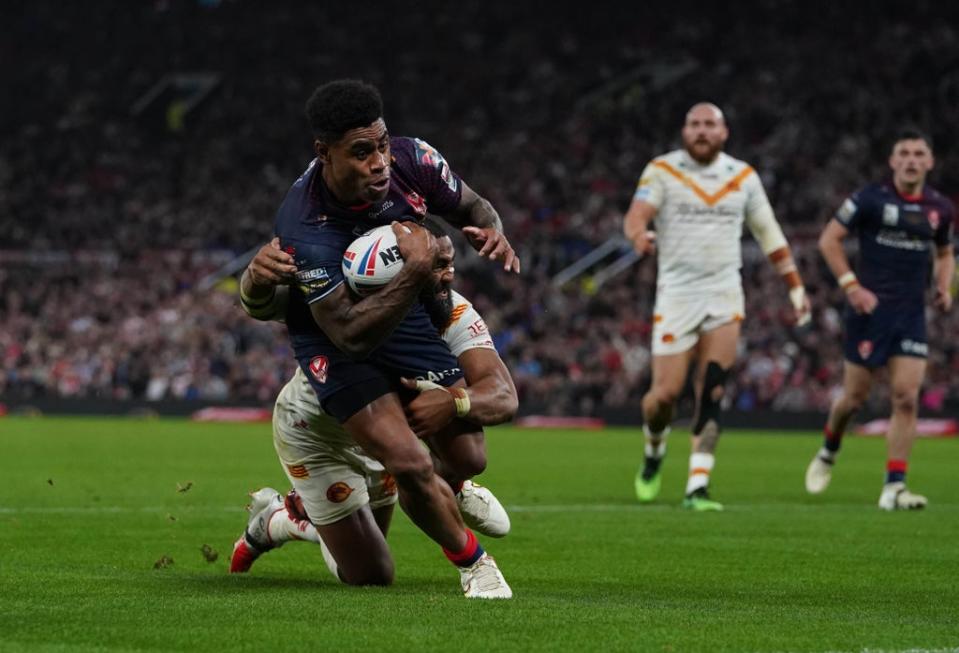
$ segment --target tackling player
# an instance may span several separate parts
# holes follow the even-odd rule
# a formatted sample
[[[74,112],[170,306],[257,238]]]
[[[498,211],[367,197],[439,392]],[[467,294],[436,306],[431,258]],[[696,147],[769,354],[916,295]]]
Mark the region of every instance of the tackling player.
[[[275,228],[281,247],[294,258],[296,283],[291,287],[286,323],[296,360],[318,398],[324,412],[338,421],[356,444],[381,463],[396,481],[400,504],[414,523],[442,547],[449,560],[460,569],[462,584],[467,597],[508,598],[513,594],[495,563],[463,522],[449,485],[435,473],[431,459],[408,424],[398,392],[401,377],[434,379],[462,402],[465,395],[461,370],[418,299],[433,274],[436,242],[429,232],[410,221],[401,226],[394,221],[433,213],[459,226],[482,256],[503,261],[504,270],[518,272],[520,267],[493,207],[462,182],[436,150],[419,139],[392,137],[387,132],[379,93],[374,87],[352,79],[325,83],[313,93],[305,108],[314,136],[315,158],[292,186],[277,214]],[[375,226],[392,223],[404,265],[398,275],[373,297],[358,299],[349,292],[341,271],[342,254],[355,236]],[[350,549],[352,532],[343,525],[354,519],[356,527],[371,533],[379,529],[369,515],[357,512],[331,526],[323,537],[334,554]],[[241,297],[248,307],[259,308],[275,291],[274,286],[247,275],[241,282]],[[376,538],[363,538],[371,559],[389,561],[389,551]],[[478,427],[460,418],[447,425],[445,438],[475,432]],[[377,581],[392,577],[384,561]]]
[[[742,261],[740,241],[744,222],[785,282],[798,325],[809,321],[810,304],[787,242],[777,222],[758,175],[751,166],[722,152],[729,134],[722,111],[712,103],[698,103],[688,111],[682,131],[684,148],[655,158],[645,168],[624,221],[624,233],[639,254],[658,253],[658,273],[652,337],[652,387],[642,399],[645,439],[645,462],[636,474],[635,489],[640,502],[650,502],[660,493],[661,469],[674,405],[685,384],[690,365],[696,360],[694,383],[696,405],[684,506],[699,511],[723,509],[721,504],[709,498],[708,484],[720,431],[720,403],[729,371],[734,362],[744,313],[744,300],[740,272]],[[655,219],[656,232],[646,230]]]
[[[842,438],[851,417],[867,400],[877,369],[888,367],[892,408],[887,440],[886,479],[877,504],[882,510],[919,509],[926,505],[927,498],[909,491],[905,483],[908,461],[916,433],[919,392],[925,373],[928,350],[925,323],[925,291],[929,281],[930,257],[933,252],[934,304],[941,312],[949,311],[953,300],[949,289],[956,268],[952,240],[956,210],[950,200],[924,182],[934,163],[931,139],[923,133],[912,129],[901,132],[894,142],[888,162],[893,174],[890,180],[866,186],[846,200],[823,230],[818,245],[829,267],[846,294],[843,389],[833,404],[824,427],[825,442],[806,470],[806,491],[817,495],[827,489]],[[855,233],[859,244],[858,270],[853,273],[842,245],[845,237]]]
[[[396,499],[396,485],[381,464],[364,453],[336,421],[323,413],[318,400],[302,370],[298,370],[277,397],[273,420],[275,448],[294,490],[286,504],[276,491],[266,487],[254,493],[247,532],[235,543],[230,572],[246,572],[259,555],[290,540],[306,540],[321,543],[326,561],[332,572],[346,582],[365,584],[370,580],[392,581],[392,559],[388,564],[389,573],[385,579],[377,576],[382,565],[367,558],[368,550],[358,541],[366,537],[385,538]],[[468,301],[451,289],[454,273],[454,248],[448,236],[439,236],[435,284],[422,298],[433,322],[464,370],[470,406],[466,419],[480,425],[500,424],[512,418],[518,405],[515,388],[507,368],[497,354],[484,321]],[[485,467],[485,447],[482,437],[463,436],[450,443],[434,443],[437,434],[457,416],[457,404],[447,390],[430,382],[404,379],[404,386],[419,393],[406,407],[415,432],[443,455],[476,459],[476,465]],[[500,502],[485,488],[466,480],[456,497],[466,521],[480,532],[500,538],[509,531],[509,519]],[[330,525],[360,511],[371,512],[381,534],[356,529],[356,520],[347,520],[345,530],[354,529],[351,546],[332,556],[320,536]],[[270,271],[273,266],[292,271],[291,259],[274,243],[261,249],[248,268],[279,282],[283,279]],[[254,318],[284,320],[288,298],[288,287],[280,285],[271,301],[255,311],[244,307]],[[435,458],[438,470],[446,464]]]

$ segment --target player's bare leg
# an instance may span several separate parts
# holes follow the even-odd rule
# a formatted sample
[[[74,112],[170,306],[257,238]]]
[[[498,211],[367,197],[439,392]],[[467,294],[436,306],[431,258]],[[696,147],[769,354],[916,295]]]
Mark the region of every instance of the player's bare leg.
[[[394,563],[385,539],[394,509],[391,505],[372,510],[368,504],[355,512],[331,524],[315,526],[321,545],[325,547],[324,558],[331,572],[348,585],[391,585],[394,578]]]
[[[429,454],[409,428],[398,395],[391,392],[378,398],[350,417],[342,426],[369,455],[379,460],[396,481],[401,506],[413,522],[425,533],[442,547],[447,557],[461,569],[461,579],[466,595],[484,598],[510,598],[512,593],[491,557],[487,555],[471,531],[465,527],[449,485],[436,474]],[[467,579],[471,573],[475,578]]]
[[[824,429],[824,443],[807,468],[805,482],[808,493],[818,494],[826,490],[831,480],[832,469],[841,445],[842,438],[853,415],[861,409],[867,401],[874,377],[873,371],[866,367],[845,361],[843,368],[843,381],[842,392],[832,404]]]
[[[725,392],[724,385],[729,370],[735,362],[738,342],[741,331],[741,322],[736,320],[701,334],[697,349],[697,365],[694,380],[694,387],[696,398],[696,411],[691,439],[691,452],[689,464],[689,475],[685,493],[684,506],[699,511],[722,510],[722,505],[708,497],[709,478],[715,462],[715,451],[721,431],[719,420],[720,403]]]
[[[927,501],[925,497],[911,493],[906,487],[905,482],[909,458],[916,435],[919,391],[925,374],[926,364],[925,359],[907,356],[896,356],[889,359],[888,366],[891,389],[892,412],[887,437],[887,446],[888,456],[885,483],[879,502],[879,508],[886,510],[909,509],[920,509],[926,506]]]
[[[427,442],[433,455],[433,462],[436,473],[444,479],[453,491],[463,520],[471,528],[485,535],[493,537],[502,537],[508,534],[511,526],[509,516],[502,504],[489,489],[473,482],[472,478],[485,470],[487,463],[485,437],[482,429],[464,420],[454,419],[442,432],[428,438]]]
[[[661,464],[666,452],[666,439],[673,416],[675,404],[685,384],[694,349],[692,348],[686,351],[675,354],[653,356],[652,368],[652,386],[642,399],[645,441],[644,446],[644,464],[637,472],[634,483],[637,499],[641,502],[649,502],[655,499],[661,487]]]

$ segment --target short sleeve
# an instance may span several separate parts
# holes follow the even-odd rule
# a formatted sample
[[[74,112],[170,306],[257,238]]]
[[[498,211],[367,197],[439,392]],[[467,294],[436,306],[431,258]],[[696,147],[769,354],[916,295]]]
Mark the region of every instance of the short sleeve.
[[[476,309],[458,293],[453,293],[454,305],[450,323],[444,331],[442,335],[453,355],[458,357],[467,350],[478,348],[495,349],[492,337],[485,322]]]
[[[856,228],[862,220],[864,199],[864,195],[862,190],[851,195],[845,199],[836,212],[833,217],[847,229],[852,230]]]
[[[745,214],[747,218],[758,215],[767,213],[772,213],[772,208],[758,173],[753,170],[744,180],[743,185],[747,195],[745,207]]]
[[[441,153],[424,140],[417,138],[412,139],[414,162],[414,174],[431,213],[443,215],[451,212],[459,206],[462,196],[463,181],[452,169]]]
[[[639,179],[633,197],[633,201],[642,201],[651,205],[658,209],[661,208],[665,194],[665,188],[661,170],[652,163],[647,165]]]
[[[938,225],[934,234],[934,241],[938,247],[945,247],[953,244],[956,217],[955,210],[955,204],[951,201],[945,198],[943,209],[943,215],[940,216]]]
[[[322,299],[345,281],[342,271],[342,250],[325,244],[309,243],[299,240],[285,239],[281,237],[281,247],[288,252],[292,251],[297,271],[293,285],[304,297],[307,304],[311,304]]]

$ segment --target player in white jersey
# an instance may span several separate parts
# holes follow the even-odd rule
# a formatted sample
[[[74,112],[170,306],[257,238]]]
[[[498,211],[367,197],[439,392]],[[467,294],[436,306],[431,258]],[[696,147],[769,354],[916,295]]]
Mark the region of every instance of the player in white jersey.
[[[393,565],[385,540],[397,496],[395,482],[380,463],[358,446],[335,419],[324,414],[316,394],[299,368],[276,399],[273,421],[275,450],[294,489],[284,501],[278,492],[268,487],[252,493],[251,515],[246,532],[235,543],[230,572],[246,572],[260,554],[291,540],[306,540],[321,544],[324,559],[335,576],[350,584],[388,584],[392,579]],[[426,304],[432,318],[463,370],[469,387],[461,396],[428,381],[408,379],[402,380],[411,394],[418,392],[406,407],[412,431],[431,445],[436,472],[448,480],[481,472],[487,462],[481,430],[478,436],[460,434],[451,442],[442,429],[457,417],[485,426],[510,420],[517,408],[516,392],[507,368],[497,354],[483,319],[468,301],[450,288],[454,273],[452,243],[446,236],[438,238],[439,251],[436,283]],[[508,533],[511,524],[505,509],[489,490],[469,480],[451,480],[465,523],[482,533],[500,538]],[[259,319],[283,319],[286,287],[279,285],[271,303],[249,313]],[[269,246],[262,248],[253,263],[264,269],[276,264],[272,258],[279,250]]]
[[[711,103],[699,103],[688,111],[682,131],[684,148],[653,159],[644,170],[624,221],[624,233],[640,254],[658,254],[658,272],[652,336],[652,387],[642,400],[645,437],[645,462],[636,474],[635,489],[640,502],[653,501],[661,486],[660,467],[675,403],[684,386],[691,363],[696,360],[694,379],[696,406],[684,506],[696,510],[721,510],[723,505],[709,498],[708,484],[720,431],[719,413],[726,377],[734,362],[744,313],[744,301],[740,273],[742,262],[740,243],[744,223],[786,282],[798,325],[810,320],[809,302],[786,240],[779,226],[757,173],[749,165],[722,152],[729,133],[721,110]],[[647,230],[654,220],[656,232]]]

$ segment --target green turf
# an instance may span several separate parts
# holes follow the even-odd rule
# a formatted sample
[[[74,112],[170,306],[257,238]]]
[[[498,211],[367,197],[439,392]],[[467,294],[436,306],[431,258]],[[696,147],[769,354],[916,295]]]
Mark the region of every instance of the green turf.
[[[390,538],[397,564],[397,583],[391,588],[348,589],[332,581],[313,545],[294,543],[262,558],[248,576],[226,574],[232,542],[243,529],[245,492],[264,484],[286,485],[272,450],[268,425],[213,425],[174,420],[7,418],[0,420],[0,649],[31,651],[160,650],[471,651],[831,651],[951,649],[959,645],[959,506],[956,487],[957,440],[923,440],[916,445],[910,482],[932,502],[926,512],[887,514],[876,509],[885,452],[880,439],[849,438],[830,489],[823,497],[808,497],[802,488],[804,467],[819,444],[817,436],[737,432],[724,435],[713,483],[714,496],[727,504],[725,513],[693,514],[679,509],[689,444],[676,433],[664,470],[663,494],[655,504],[640,507],[633,498],[633,475],[642,451],[639,435],[622,429],[593,432],[496,429],[489,434],[490,468],[483,479],[511,510],[514,531],[503,541],[486,541],[514,589],[514,601],[469,602],[459,594],[457,574],[436,548],[399,513]],[[206,543],[221,554],[209,564],[199,550]],[[163,555],[175,560],[167,569],[153,569]]]

